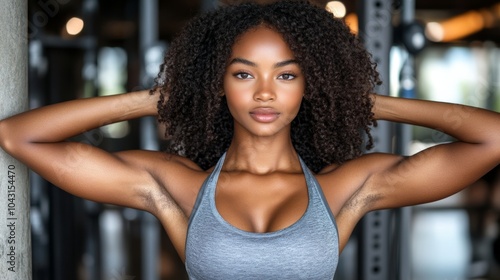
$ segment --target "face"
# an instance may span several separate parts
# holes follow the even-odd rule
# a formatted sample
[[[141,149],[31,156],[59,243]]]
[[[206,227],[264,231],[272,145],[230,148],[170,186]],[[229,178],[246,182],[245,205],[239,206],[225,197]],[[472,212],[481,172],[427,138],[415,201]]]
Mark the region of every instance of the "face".
[[[289,133],[291,123],[299,111],[305,87],[305,80],[292,52],[279,33],[265,27],[257,27],[242,35],[233,47],[224,78],[224,89],[229,109],[234,119],[235,135],[243,132],[258,136],[271,136],[283,133]]]

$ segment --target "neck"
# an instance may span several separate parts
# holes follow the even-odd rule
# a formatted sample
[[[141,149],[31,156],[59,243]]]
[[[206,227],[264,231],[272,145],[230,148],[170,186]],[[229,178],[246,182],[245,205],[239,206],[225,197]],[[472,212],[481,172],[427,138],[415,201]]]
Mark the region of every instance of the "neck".
[[[223,169],[226,171],[244,171],[256,174],[266,174],[274,172],[301,172],[301,168],[297,153],[292,144],[290,136],[284,137],[238,137],[235,135],[227,152],[225,162]]]

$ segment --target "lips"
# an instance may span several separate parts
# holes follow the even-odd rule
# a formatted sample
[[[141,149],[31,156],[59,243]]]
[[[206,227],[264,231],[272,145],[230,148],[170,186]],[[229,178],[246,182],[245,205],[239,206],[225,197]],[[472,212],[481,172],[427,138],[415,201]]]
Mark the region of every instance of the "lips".
[[[273,122],[274,121],[279,117],[280,113],[275,110],[276,109],[265,107],[260,107],[262,108],[257,108],[250,111],[250,116],[255,120],[258,122],[267,123]]]

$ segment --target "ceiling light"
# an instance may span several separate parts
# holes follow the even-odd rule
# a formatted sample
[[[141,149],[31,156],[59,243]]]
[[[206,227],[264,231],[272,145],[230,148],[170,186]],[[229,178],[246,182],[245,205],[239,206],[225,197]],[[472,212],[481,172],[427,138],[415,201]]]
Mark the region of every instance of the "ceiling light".
[[[342,2],[338,1],[331,1],[326,4],[326,9],[334,15],[334,17],[338,18],[342,18],[345,17],[347,11],[345,6]]]
[[[79,18],[75,17],[72,18],[67,21],[66,26],[66,31],[71,35],[76,35],[80,33],[83,30],[84,24],[83,20]]]

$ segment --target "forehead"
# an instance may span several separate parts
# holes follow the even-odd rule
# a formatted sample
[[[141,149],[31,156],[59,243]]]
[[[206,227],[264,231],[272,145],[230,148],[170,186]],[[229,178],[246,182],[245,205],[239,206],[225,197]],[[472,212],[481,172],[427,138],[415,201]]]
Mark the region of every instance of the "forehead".
[[[293,53],[288,45],[284,40],[281,34],[271,28],[263,26],[260,26],[249,30],[244,33],[237,39],[232,48],[232,57],[258,55],[262,55],[262,53],[272,54],[292,58],[294,57]]]

